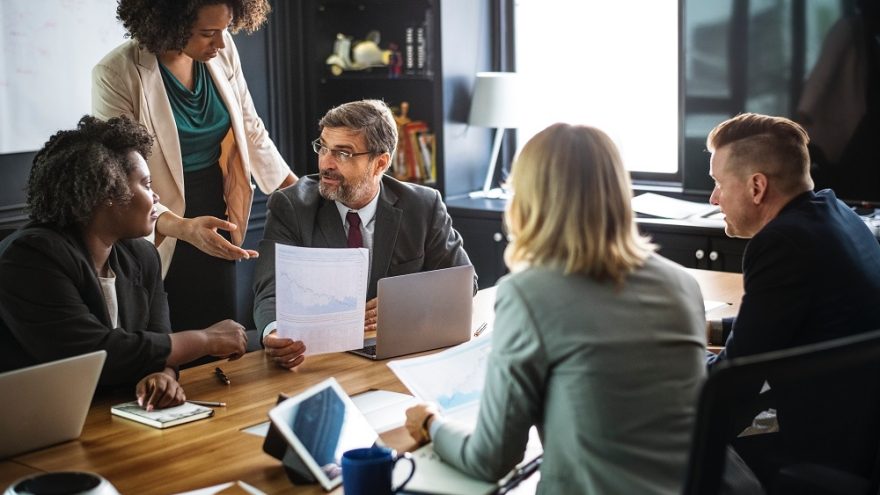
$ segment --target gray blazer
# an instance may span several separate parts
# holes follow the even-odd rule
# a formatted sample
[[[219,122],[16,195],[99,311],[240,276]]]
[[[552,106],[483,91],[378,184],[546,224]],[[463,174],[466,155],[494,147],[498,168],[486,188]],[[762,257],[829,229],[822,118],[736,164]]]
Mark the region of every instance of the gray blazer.
[[[387,175],[382,178],[375,221],[371,269],[366,300],[376,297],[378,280],[385,277],[471,264],[463,248],[461,236],[452,228],[452,221],[438,192],[434,189],[398,181]],[[343,224],[334,201],[324,199],[319,193],[317,175],[302,177],[295,185],[273,193],[269,198],[264,237],[259,246],[259,253],[254,276],[254,321],[259,332],[276,319],[275,294],[275,242],[304,247],[329,248],[344,248],[348,244]]]
[[[560,271],[535,267],[504,278],[498,288],[492,346],[476,429],[444,421],[434,435],[434,447],[440,457],[474,476],[489,480],[499,479],[522,458],[530,427],[536,425],[543,443],[544,455],[538,492],[552,494],[588,493],[605,494],[679,494],[685,472],[697,393],[705,374],[705,318],[701,293],[697,282],[678,266],[653,254],[643,267],[630,274],[622,288],[581,275],[563,275]]]

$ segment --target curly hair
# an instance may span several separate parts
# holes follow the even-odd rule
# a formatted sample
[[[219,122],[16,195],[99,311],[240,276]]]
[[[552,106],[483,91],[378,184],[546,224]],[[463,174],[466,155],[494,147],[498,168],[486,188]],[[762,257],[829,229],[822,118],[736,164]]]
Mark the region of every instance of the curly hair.
[[[96,206],[107,201],[126,202],[132,198],[128,177],[135,165],[126,155],[131,151],[136,151],[145,158],[149,155],[154,139],[142,125],[124,116],[105,121],[86,115],[80,119],[76,129],[60,131],[53,135],[35,156],[27,185],[27,207],[31,219],[38,222],[53,223],[60,227],[83,226],[87,224]]]
[[[191,28],[195,24],[200,8],[210,5],[225,4],[232,10],[233,19],[228,31],[234,34],[243,29],[248,33],[256,31],[266,20],[271,9],[268,0],[118,0],[117,17],[123,24],[127,31],[127,36],[135,39],[146,47],[151,53],[158,54],[172,50],[182,50],[186,45],[191,35]]]

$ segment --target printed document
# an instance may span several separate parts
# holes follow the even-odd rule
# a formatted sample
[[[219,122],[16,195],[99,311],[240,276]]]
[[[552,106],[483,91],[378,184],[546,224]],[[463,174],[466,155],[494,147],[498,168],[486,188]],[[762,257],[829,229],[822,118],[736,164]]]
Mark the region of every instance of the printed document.
[[[275,256],[276,304],[277,331],[279,336],[304,341],[307,355],[346,351],[362,348],[364,339],[364,318],[369,266],[369,251],[363,248],[341,249],[319,248],[307,248],[276,244]]]
[[[484,386],[487,362],[491,348],[491,332],[485,332],[479,337],[436,354],[406,359],[392,361],[387,364],[404,385],[420,400],[436,403],[445,415],[459,421],[471,424],[475,424],[479,406],[480,395]]]
[[[632,199],[632,209],[636,212],[656,217],[672,219],[702,218],[715,213],[719,211],[719,208],[706,202],[695,202],[678,199],[658,194],[648,192],[638,195]]]
[[[491,349],[491,336],[489,331],[479,337],[444,351],[431,355],[389,362],[388,366],[408,389],[422,401],[434,402],[439,405],[445,417],[465,424],[476,425],[479,408],[480,396],[484,387],[489,354]],[[414,476],[405,489],[412,492],[451,495],[493,494],[504,483],[490,483],[470,477],[440,459],[433,449],[433,444],[428,444],[413,452],[417,467]],[[536,428],[531,427],[529,440],[521,466],[536,458],[543,452]],[[396,482],[401,481],[408,473],[405,464],[400,463],[401,469],[395,469],[393,474]],[[532,494],[538,477],[534,475],[530,481]],[[523,491],[529,493],[529,487]]]

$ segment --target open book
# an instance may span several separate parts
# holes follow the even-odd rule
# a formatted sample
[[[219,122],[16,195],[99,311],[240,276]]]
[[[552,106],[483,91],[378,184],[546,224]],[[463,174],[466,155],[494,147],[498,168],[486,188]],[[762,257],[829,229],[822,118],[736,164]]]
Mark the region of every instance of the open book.
[[[166,428],[210,417],[215,412],[210,408],[186,402],[182,405],[163,409],[155,409],[149,412],[143,409],[137,402],[133,401],[114,406],[110,409],[112,414],[157,428]]]

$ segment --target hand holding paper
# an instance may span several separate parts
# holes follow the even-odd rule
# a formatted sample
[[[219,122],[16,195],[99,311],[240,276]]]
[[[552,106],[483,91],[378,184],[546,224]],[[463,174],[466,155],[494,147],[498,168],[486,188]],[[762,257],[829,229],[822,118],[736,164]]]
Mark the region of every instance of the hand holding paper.
[[[368,279],[369,251],[363,248],[342,249],[306,248],[278,244],[275,251],[276,261],[276,302],[277,338],[303,342],[307,355],[346,351],[363,347],[365,317],[365,297]],[[280,355],[291,343],[278,341],[279,346],[273,347]],[[294,366],[298,363],[288,355],[286,362]]]

